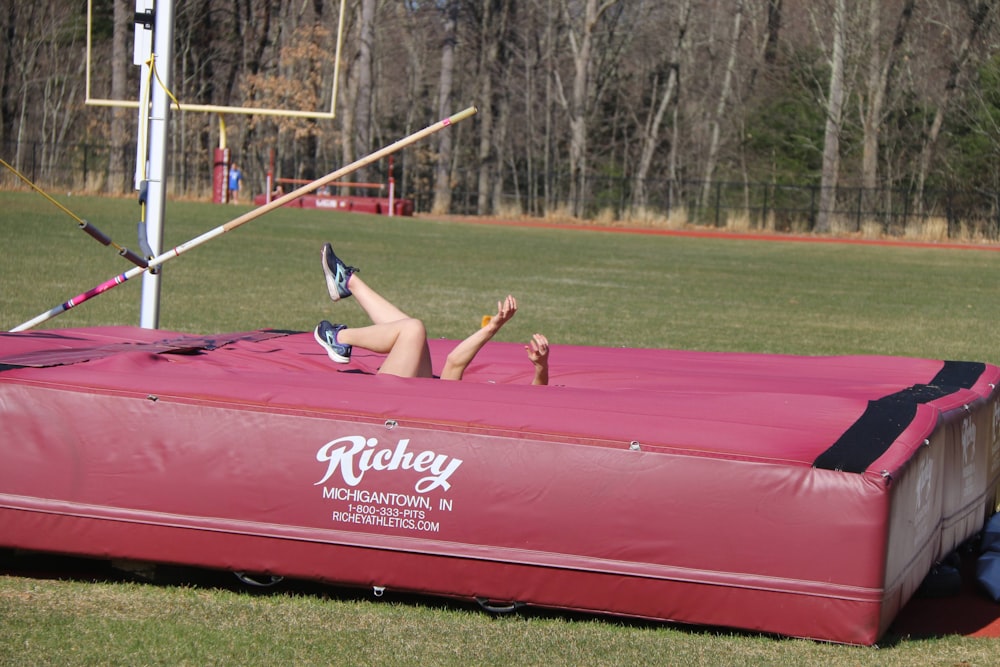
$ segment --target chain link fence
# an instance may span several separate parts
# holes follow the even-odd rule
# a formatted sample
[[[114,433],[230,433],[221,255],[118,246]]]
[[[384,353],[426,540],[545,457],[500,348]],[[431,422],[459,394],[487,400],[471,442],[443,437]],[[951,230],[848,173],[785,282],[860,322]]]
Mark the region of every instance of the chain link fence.
[[[525,178],[512,178],[499,196],[493,194],[489,204],[482,204],[475,170],[466,169],[455,172],[450,213],[465,215],[569,215],[569,211],[582,211],[580,217],[600,221],[632,221],[675,226],[686,223],[723,228],[805,233],[814,232],[821,217],[819,185],[714,181],[647,179],[645,203],[639,208],[632,202],[633,186],[631,179],[591,177],[580,201],[567,201],[568,175],[541,173],[529,187]],[[1000,239],[1000,192],[928,189],[919,195],[908,188],[867,188],[839,186],[833,211],[826,211],[831,230],[840,233],[881,234],[938,239]],[[0,147],[5,160],[43,189],[114,195],[133,193],[136,156],[134,144],[115,148],[99,144],[52,145],[39,142],[5,142]],[[182,153],[172,152],[168,161],[170,196],[211,200],[213,159],[210,150]],[[434,199],[431,164],[400,155],[393,161],[397,197],[413,199],[416,212],[430,212]],[[266,186],[267,159],[241,161],[249,194],[262,193]],[[342,165],[284,165],[279,159],[278,170],[296,169],[288,176],[318,178]],[[0,176],[0,188],[10,189],[24,187],[6,168]],[[370,166],[372,180],[388,181],[387,163]]]

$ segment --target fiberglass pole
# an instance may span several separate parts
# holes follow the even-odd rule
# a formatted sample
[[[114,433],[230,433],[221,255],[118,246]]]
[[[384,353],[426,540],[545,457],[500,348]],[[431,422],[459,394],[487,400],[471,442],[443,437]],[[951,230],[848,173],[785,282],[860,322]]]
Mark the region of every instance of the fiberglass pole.
[[[473,106],[429,126],[350,164],[307,184],[264,205],[249,211],[236,218],[149,260],[147,267],[139,266],[116,276],[14,328],[11,332],[25,331],[125,282],[151,268],[157,267],[166,261],[253,220],[306,194],[340,179],[361,168],[396,152],[428,136],[477,113],[477,109]]]

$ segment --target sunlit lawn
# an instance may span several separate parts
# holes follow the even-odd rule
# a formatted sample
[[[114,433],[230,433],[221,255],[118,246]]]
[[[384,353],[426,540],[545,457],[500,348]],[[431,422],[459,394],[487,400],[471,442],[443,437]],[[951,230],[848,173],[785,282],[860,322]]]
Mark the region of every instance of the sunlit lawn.
[[[361,322],[363,314],[351,300],[330,304],[318,262],[321,245],[327,240],[374,285],[407,311],[426,320],[431,336],[457,338],[466,335],[506,292],[517,295],[521,310],[500,338],[520,341],[533,331],[544,331],[554,344],[554,374],[558,373],[558,345],[577,344],[799,354],[880,354],[1000,362],[994,323],[1000,308],[1000,255],[993,249],[968,250],[702,238],[490,225],[285,209],[267,215],[163,265],[160,312],[162,329],[204,333],[272,328],[310,330],[320,318]],[[0,664],[498,664],[567,665],[602,664],[997,664],[1000,640],[952,638],[930,641],[890,640],[884,649],[862,649],[748,635],[544,613],[495,619],[465,606],[415,600],[372,600],[340,592],[256,596],[209,587],[97,583],[0,576]],[[80,231],[73,220],[32,193],[0,193],[0,328],[8,329],[128,269],[130,264]],[[139,323],[141,278],[136,278],[45,323],[42,328]],[[135,200],[64,197],[60,200],[121,244],[134,249],[139,208]],[[165,246],[177,245],[250,209],[173,201],[168,205]]]

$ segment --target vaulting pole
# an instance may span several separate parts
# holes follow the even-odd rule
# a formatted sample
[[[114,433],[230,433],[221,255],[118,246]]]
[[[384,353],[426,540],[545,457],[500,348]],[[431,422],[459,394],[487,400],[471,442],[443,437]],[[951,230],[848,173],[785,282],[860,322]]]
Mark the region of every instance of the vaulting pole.
[[[469,118],[477,112],[476,106],[472,106],[393,143],[371,154],[269,202],[149,260],[146,268],[138,266],[124,273],[118,275],[14,328],[12,332],[24,331],[52,318],[144,272],[149,268],[154,268],[183,253],[226,233],[296,199],[417,142],[453,124]]]

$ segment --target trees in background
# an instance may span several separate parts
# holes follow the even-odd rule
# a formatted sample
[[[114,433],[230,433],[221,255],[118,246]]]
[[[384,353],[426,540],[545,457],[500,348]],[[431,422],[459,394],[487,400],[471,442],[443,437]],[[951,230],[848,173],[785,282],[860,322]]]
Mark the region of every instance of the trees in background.
[[[317,177],[465,106],[478,105],[479,115],[399,157],[396,178],[404,194],[422,193],[437,212],[455,209],[455,192],[471,193],[460,205],[474,212],[595,214],[604,205],[620,211],[674,208],[686,190],[703,205],[720,195],[710,183],[740,183],[747,210],[756,206],[753,184],[793,183],[817,187],[816,224],[827,227],[845,188],[858,188],[871,212],[926,206],[925,190],[961,183],[996,190],[1000,134],[997,9],[987,0],[822,0],[814,3],[750,0],[347,0],[336,120],[311,120],[255,115],[174,113],[170,151],[173,187],[198,195],[210,190],[211,150],[224,138],[258,190],[273,150],[282,177]],[[330,102],[341,0],[176,0],[174,95],[190,103],[325,110]],[[75,142],[109,146],[99,180],[82,186],[115,193],[132,185],[118,167],[135,142],[135,112],[83,105],[86,22],[84,3],[9,2],[0,13],[0,145],[6,160],[23,163],[32,141],[41,147],[39,174],[69,166],[60,146]],[[137,99],[139,70],[131,63],[134,0],[94,0],[91,96]],[[371,179],[385,176],[386,165],[375,165]]]

